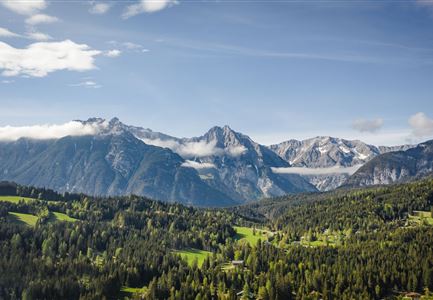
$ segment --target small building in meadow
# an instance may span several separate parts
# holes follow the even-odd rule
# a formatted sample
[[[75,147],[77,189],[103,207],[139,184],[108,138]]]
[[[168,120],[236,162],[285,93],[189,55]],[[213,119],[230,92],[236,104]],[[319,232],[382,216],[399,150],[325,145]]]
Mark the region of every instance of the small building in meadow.
[[[244,260],[232,260],[232,266],[243,266],[244,264]]]

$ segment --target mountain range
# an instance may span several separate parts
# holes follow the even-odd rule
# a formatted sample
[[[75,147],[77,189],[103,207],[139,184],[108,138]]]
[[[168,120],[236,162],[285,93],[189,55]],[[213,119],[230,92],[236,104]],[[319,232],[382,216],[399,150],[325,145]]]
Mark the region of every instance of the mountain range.
[[[0,180],[14,181],[21,184],[52,188],[61,192],[81,192],[92,195],[112,195],[135,194],[171,202],[175,201],[198,206],[230,206],[267,197],[272,197],[298,193],[324,191],[334,189],[346,183],[353,185],[366,185],[383,183],[379,180],[361,176],[383,157],[393,157],[402,153],[415,153],[420,146],[377,147],[360,142],[330,137],[317,137],[301,141],[291,140],[268,147],[257,143],[248,136],[233,130],[228,126],[212,128],[202,136],[190,138],[179,138],[145,128],[126,125],[115,118],[109,121],[99,118],[92,118],[85,121],[74,121],[79,124],[98,129],[94,132],[83,135],[67,136],[54,139],[39,139],[21,138],[15,141],[0,141]],[[391,176],[384,184],[405,176]],[[412,169],[408,174],[418,173]]]
[[[270,149],[288,162],[294,168],[286,170],[288,172],[297,172],[304,177],[320,191],[328,191],[336,188],[340,186],[360,167],[373,158],[382,154],[393,151],[406,150],[414,146],[411,145],[392,146],[394,147],[368,145],[358,140],[348,140],[326,136],[320,136],[300,141],[298,140],[290,140],[275,145],[271,145]]]
[[[381,185],[407,181],[433,174],[433,141],[427,141],[416,146],[416,147],[403,151],[389,152],[374,158],[364,165],[345,182],[345,186],[360,187],[358,186]]]

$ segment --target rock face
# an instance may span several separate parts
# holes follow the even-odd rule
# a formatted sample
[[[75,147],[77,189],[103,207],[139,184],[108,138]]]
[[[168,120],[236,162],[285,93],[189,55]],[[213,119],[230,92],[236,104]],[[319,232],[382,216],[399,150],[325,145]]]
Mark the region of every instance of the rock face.
[[[367,163],[350,177],[345,184],[347,186],[362,186],[386,184],[409,180],[431,174],[433,171],[433,140],[420,144],[414,148],[402,151],[391,152],[379,155]]]
[[[267,148],[257,144],[247,137],[233,131],[227,127],[221,128],[215,127],[202,137],[187,139],[178,139],[146,129],[125,125],[115,118],[110,121],[94,118],[85,121],[77,121],[86,124],[91,124],[100,129],[95,134],[82,136],[67,136],[59,139],[43,140],[35,140],[23,138],[12,142],[0,142],[0,180],[16,181],[21,184],[52,188],[61,192],[81,192],[93,195],[112,195],[135,194],[166,201],[174,201],[201,206],[227,206],[268,196],[275,196],[291,193],[317,190],[299,175],[283,176],[272,173],[271,167],[284,167],[290,165]]]
[[[321,191],[326,191],[334,189],[342,185],[356,169],[378,155],[388,152],[408,149],[413,146],[407,145],[391,147],[382,146],[378,147],[361,142],[357,140],[353,141],[326,136],[322,136],[301,141],[295,140],[291,140],[278,144],[270,146],[270,149],[288,162],[294,167],[316,169],[316,175],[313,171],[302,173],[303,169],[299,169],[300,174]]]
[[[389,163],[395,161],[395,165],[389,165],[383,172],[376,168],[372,177],[351,177],[352,183],[362,185],[392,182],[421,173],[429,169],[426,158],[418,162],[414,154],[399,166],[400,153],[388,151],[405,150],[412,146],[377,147],[360,142],[328,137],[318,137],[302,141],[292,140],[268,147],[256,143],[248,136],[233,130],[228,126],[212,128],[202,136],[190,138],[178,138],[144,128],[126,125],[115,118],[109,121],[97,117],[84,121],[74,121],[93,129],[87,135],[35,140],[24,138],[14,141],[0,141],[0,180],[14,181],[21,184],[51,188],[63,192],[81,192],[93,195],[116,195],[135,194],[166,201],[174,201],[201,206],[225,206],[244,203],[266,197],[281,196],[285,194],[331,190],[343,184],[355,170],[367,163],[357,174],[362,174],[374,157],[389,157]],[[419,147],[402,153],[419,153]]]
[[[228,126],[214,127],[202,136],[198,137],[180,139],[143,130],[134,133],[146,143],[168,147],[177,152],[186,159],[185,165],[196,169],[204,181],[214,188],[229,195],[234,199],[242,202],[254,200],[265,197],[280,196],[289,193],[310,192],[317,189],[300,176],[295,174],[287,176],[274,173],[271,168],[276,167],[290,167],[288,163],[265,146],[257,144],[247,136],[234,131]]]
[[[55,140],[37,140],[21,139],[15,142],[0,142],[0,153],[1,179],[15,181],[21,184],[52,188],[61,192],[81,192],[93,195],[111,195],[136,194],[166,201],[175,201],[202,206],[225,206],[237,203],[233,198],[205,184],[195,169],[182,167],[184,161],[180,156],[168,149],[145,144],[127,131],[108,131],[94,136],[65,137]]]

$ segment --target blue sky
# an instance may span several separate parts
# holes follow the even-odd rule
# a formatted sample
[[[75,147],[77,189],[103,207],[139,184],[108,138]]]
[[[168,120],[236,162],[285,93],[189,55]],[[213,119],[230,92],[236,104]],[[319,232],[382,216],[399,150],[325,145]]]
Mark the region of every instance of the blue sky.
[[[0,0],[0,127],[64,122],[98,116],[106,118],[117,116],[124,122],[177,136],[193,136],[202,134],[212,126],[229,124],[233,129],[246,133],[259,142],[269,144],[293,138],[301,139],[319,135],[329,135],[388,145],[422,141],[433,137],[433,2],[423,1],[189,1],[148,0],[101,2],[82,1]]]

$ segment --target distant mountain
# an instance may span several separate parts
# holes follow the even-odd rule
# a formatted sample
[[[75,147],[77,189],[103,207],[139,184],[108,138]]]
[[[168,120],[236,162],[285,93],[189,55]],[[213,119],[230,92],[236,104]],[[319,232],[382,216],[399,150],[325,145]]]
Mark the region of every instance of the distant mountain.
[[[301,141],[295,140],[291,140],[278,144],[269,146],[269,148],[289,163],[311,183],[317,188],[322,191],[332,190],[343,184],[356,169],[378,155],[388,152],[408,149],[413,146],[407,145],[391,147],[382,146],[378,147],[361,142],[357,140],[353,141],[326,136],[321,136]],[[308,172],[307,169],[315,169]]]
[[[123,125],[117,120],[113,120],[107,124],[106,130],[97,135],[79,136],[69,136],[55,140],[37,140],[21,139],[15,142],[0,142],[0,179],[13,181],[23,184],[51,188],[59,191],[80,192],[96,195],[109,195],[136,194],[166,201],[175,201],[202,206],[227,206],[238,202],[227,195],[204,183],[195,169],[183,167],[184,160],[177,154],[168,149],[145,144],[129,132],[122,129]],[[96,123],[102,120],[89,120]]]
[[[325,191],[337,188],[343,183],[360,167],[375,157],[387,152],[407,149],[413,146],[379,147],[366,144],[360,141],[352,141],[330,137],[318,137],[302,141],[292,140],[268,147],[257,143],[248,136],[233,130],[228,126],[212,128],[201,136],[190,138],[179,138],[145,128],[127,125],[116,118],[109,120],[98,118],[92,118],[85,121],[77,121],[91,130],[80,136],[67,136],[55,139],[37,139],[22,138],[16,141],[0,141],[0,180],[10,180],[20,184],[51,188],[63,192],[81,192],[92,195],[112,195],[135,194],[166,201],[173,201],[202,206],[226,206],[265,198],[305,192]]]
[[[330,167],[337,165],[345,167],[363,164],[376,155],[380,154],[380,151],[377,147],[366,144],[360,141],[352,141],[325,136],[321,136],[301,141],[291,140],[275,145],[270,146],[271,149],[294,166],[299,167],[319,168]]]
[[[258,144],[247,136],[234,131],[228,126],[214,127],[202,136],[198,137],[180,139],[147,130],[138,130],[133,133],[147,143],[167,147],[178,153],[186,159],[186,165],[197,169],[202,179],[211,186],[229,195],[233,198],[240,201],[250,201],[265,197],[281,196],[288,193],[311,192],[317,189],[300,176],[295,174],[289,175],[283,175],[272,172],[272,168],[289,167],[288,163],[266,147]]]
[[[414,148],[402,151],[391,152],[379,155],[367,163],[363,166],[349,178],[345,184],[347,186],[362,186],[386,184],[403,181],[411,180],[431,174],[433,171],[433,140],[420,144]]]
[[[85,121],[75,121],[98,129],[96,133],[83,136],[67,136],[59,139],[37,140],[24,138],[11,142],[0,142],[0,180],[10,180],[21,184],[52,188],[61,192],[81,192],[93,195],[112,195],[135,194],[166,201],[173,201],[202,206],[227,206],[261,198],[317,190],[299,175],[281,175],[273,172],[272,167],[288,167],[289,164],[267,148],[254,142],[248,137],[232,130],[227,126],[223,128],[215,127],[201,137],[186,139],[180,139],[139,127],[125,125],[116,118],[109,121],[98,118],[92,118]]]

